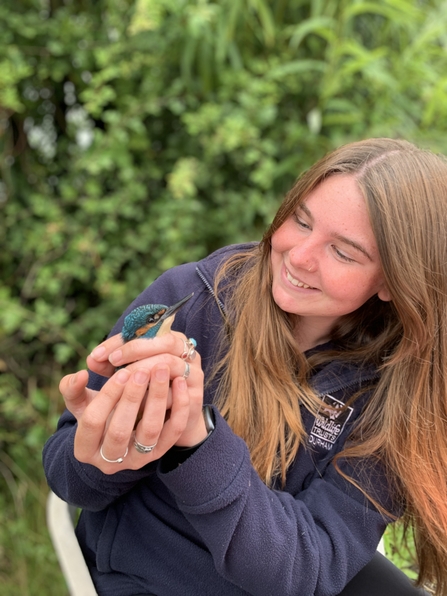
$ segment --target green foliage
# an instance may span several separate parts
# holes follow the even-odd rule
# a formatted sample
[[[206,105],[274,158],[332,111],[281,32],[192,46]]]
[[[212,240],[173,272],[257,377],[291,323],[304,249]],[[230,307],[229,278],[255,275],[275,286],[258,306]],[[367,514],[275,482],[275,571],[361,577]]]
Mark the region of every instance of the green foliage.
[[[83,365],[88,351],[102,339],[124,307],[165,268],[199,258],[223,244],[260,238],[281,198],[296,176],[325,152],[342,143],[370,136],[403,137],[447,154],[447,5],[442,0],[350,0],[99,0],[89,3],[78,0],[2,0],[0,7],[0,264],[3,282],[0,291],[0,451],[39,485],[39,452],[60,408],[56,388],[60,375]]]
[[[413,580],[417,580],[418,572],[413,538],[406,534],[401,524],[397,523],[387,527],[384,536],[385,555],[394,562],[393,563],[405,572],[407,576]]]
[[[36,596],[43,594],[50,596],[64,594],[64,582],[46,529],[45,506],[48,489],[40,468],[40,454],[42,446],[50,428],[54,428],[57,420],[55,389],[44,391],[37,387],[34,379],[29,378],[26,396],[21,393],[23,387],[18,376],[5,371],[0,377],[0,570],[1,596]]]

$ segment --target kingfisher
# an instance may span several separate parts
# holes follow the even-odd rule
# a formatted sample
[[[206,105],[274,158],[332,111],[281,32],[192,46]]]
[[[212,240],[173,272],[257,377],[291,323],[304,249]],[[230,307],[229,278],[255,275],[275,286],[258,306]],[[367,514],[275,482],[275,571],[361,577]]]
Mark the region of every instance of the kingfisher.
[[[177,311],[195,294],[192,293],[187,296],[175,304],[169,307],[161,304],[149,304],[137,307],[133,310],[125,317],[123,327],[121,332],[122,338],[125,343],[138,338],[152,338],[169,333]]]

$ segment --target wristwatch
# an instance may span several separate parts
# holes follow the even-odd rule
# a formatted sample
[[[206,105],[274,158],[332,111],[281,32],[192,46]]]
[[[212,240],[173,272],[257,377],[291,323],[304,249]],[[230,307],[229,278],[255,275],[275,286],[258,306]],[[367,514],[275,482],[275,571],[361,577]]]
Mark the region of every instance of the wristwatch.
[[[202,409],[202,413],[204,418],[205,424],[206,429],[208,433],[207,436],[204,440],[204,441],[208,438],[215,428],[214,416],[212,407],[209,405],[204,405]]]

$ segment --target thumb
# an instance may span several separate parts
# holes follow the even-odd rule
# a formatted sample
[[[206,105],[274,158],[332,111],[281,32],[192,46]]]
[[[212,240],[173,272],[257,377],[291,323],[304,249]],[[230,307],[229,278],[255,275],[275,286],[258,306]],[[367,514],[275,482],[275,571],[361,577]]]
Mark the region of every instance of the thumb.
[[[91,391],[87,389],[88,378],[88,374],[87,370],[82,370],[74,374],[67,375],[60,380],[59,389],[65,402],[66,408],[79,420],[91,400]]]

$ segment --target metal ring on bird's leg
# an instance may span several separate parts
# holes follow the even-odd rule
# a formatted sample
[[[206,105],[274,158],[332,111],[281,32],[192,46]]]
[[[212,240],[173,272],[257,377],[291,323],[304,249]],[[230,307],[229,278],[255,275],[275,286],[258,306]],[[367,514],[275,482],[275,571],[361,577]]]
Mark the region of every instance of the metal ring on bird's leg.
[[[187,339],[189,340],[183,340],[184,342],[184,350],[182,354],[181,353],[181,358],[186,361],[190,361],[190,362],[195,359],[196,353],[195,349],[197,345],[196,339],[192,338]]]
[[[190,366],[186,361],[185,363],[185,370],[182,376],[183,376],[184,379],[187,379],[189,377],[190,373]]]
[[[103,445],[101,445],[100,450],[100,454],[103,460],[109,463],[116,463],[121,464],[128,453],[128,447],[126,450],[125,454],[121,457],[115,460],[111,460],[105,457],[102,450],[103,449]]]
[[[137,439],[135,435],[133,445],[138,452],[142,454],[146,454],[149,453],[156,447],[157,443],[153,444],[155,445],[148,446],[141,444]]]

